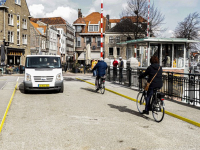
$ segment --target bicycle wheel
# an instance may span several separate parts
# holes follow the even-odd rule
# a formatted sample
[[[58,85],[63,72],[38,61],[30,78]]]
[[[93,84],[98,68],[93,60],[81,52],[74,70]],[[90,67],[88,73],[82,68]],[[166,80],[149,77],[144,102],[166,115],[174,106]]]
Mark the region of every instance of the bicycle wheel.
[[[157,99],[153,101],[152,106],[152,113],[153,117],[156,122],[161,122],[163,120],[165,111],[163,100],[162,102],[161,100],[157,98]]]
[[[102,81],[101,86],[101,93],[104,94],[105,92],[105,85]]]
[[[141,113],[143,113],[143,110],[145,110],[145,103],[146,105],[145,101],[145,97],[143,93],[144,92],[139,92],[137,96],[136,102],[138,111]]]

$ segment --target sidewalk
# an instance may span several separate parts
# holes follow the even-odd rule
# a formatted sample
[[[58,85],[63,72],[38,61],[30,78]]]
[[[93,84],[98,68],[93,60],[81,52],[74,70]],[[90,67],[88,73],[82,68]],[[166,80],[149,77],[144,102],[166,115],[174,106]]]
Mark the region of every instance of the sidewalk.
[[[172,113],[180,116],[191,120],[196,122],[200,123],[200,119],[199,115],[200,111],[200,107],[196,107],[180,102],[165,99],[165,110]],[[106,82],[106,88],[114,91],[119,93],[130,97],[136,99],[138,93],[139,92],[128,87],[111,82],[107,81]],[[95,79],[94,77],[87,77],[85,76],[79,79],[87,79],[88,82],[94,83]],[[135,107],[137,110],[136,106],[136,103],[134,102],[133,107]],[[108,92],[107,90],[106,92]]]

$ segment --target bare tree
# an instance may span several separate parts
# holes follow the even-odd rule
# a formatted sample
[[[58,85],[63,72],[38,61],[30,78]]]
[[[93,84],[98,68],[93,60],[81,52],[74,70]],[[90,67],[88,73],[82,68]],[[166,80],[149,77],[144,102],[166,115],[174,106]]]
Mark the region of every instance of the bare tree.
[[[179,22],[177,27],[176,28],[174,32],[175,36],[175,37],[180,38],[187,38],[189,40],[200,40],[200,14],[196,12],[192,13],[191,13],[181,22]],[[200,45],[199,43],[192,43],[187,45],[187,48],[191,49],[193,51],[199,51]]]
[[[125,30],[122,28],[126,28],[126,35],[130,36],[130,34],[134,35],[135,40],[136,39],[144,37],[147,35],[147,31],[148,15],[148,1],[146,0],[127,0],[127,6],[122,12],[120,16],[121,16],[121,22],[118,23],[118,29],[124,32],[123,30]],[[150,13],[149,22],[149,32],[150,36],[154,36],[157,31],[165,31],[165,29],[162,29],[161,26],[165,18],[160,11],[156,8],[155,7],[153,2],[150,7],[150,10],[149,15]]]

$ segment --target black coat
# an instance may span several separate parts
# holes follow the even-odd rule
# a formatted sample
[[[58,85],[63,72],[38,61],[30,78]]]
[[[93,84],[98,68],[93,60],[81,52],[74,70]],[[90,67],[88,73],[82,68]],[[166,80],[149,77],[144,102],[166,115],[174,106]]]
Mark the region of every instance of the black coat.
[[[159,72],[158,73],[150,85],[150,87],[157,88],[161,88],[163,85],[162,77],[162,73],[163,71],[161,66],[158,64],[151,64],[146,70],[146,71],[139,76],[139,78],[143,78],[148,75],[149,76],[148,78],[148,82],[152,81],[151,80],[157,72],[157,70]],[[159,71],[158,70],[159,67],[160,66],[160,70]]]

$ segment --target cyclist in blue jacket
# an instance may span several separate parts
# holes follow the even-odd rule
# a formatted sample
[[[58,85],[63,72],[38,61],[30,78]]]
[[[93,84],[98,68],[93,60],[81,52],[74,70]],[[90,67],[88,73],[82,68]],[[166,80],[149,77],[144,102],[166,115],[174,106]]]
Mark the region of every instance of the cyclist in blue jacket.
[[[92,70],[92,71],[96,69],[97,69],[97,74],[95,82],[95,84],[97,87],[96,91],[97,90],[99,90],[99,79],[105,75],[106,73],[107,65],[103,60],[103,58],[101,57],[98,62]]]

